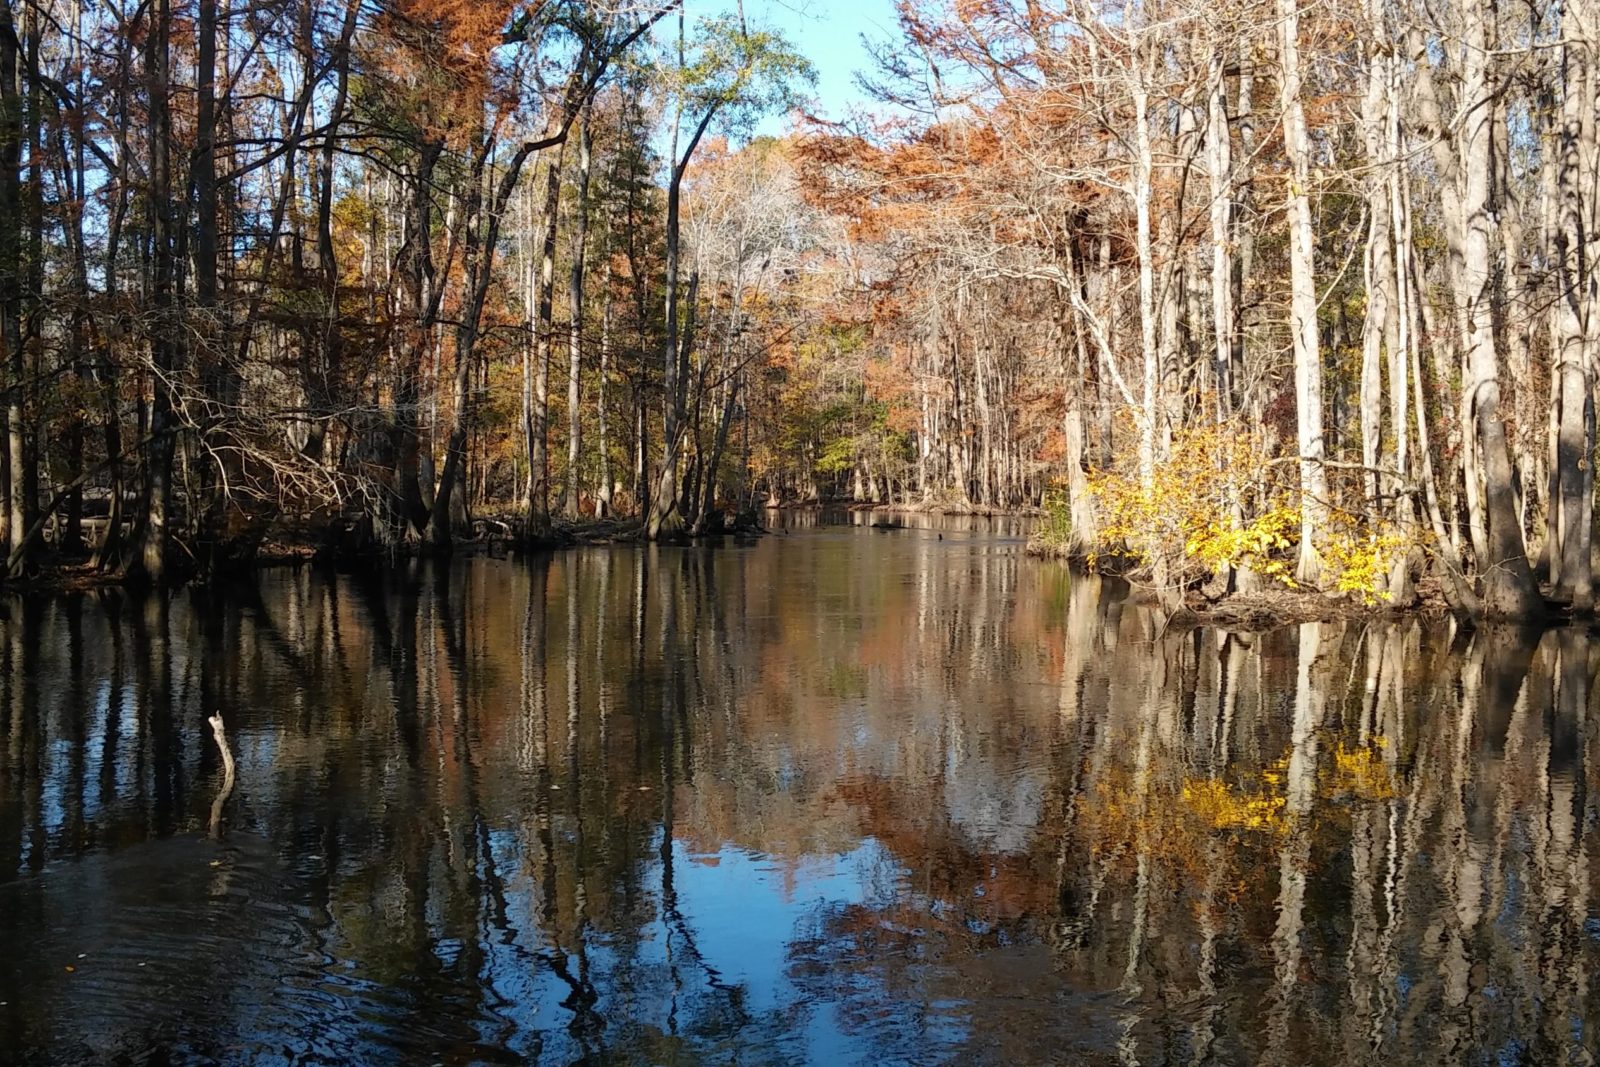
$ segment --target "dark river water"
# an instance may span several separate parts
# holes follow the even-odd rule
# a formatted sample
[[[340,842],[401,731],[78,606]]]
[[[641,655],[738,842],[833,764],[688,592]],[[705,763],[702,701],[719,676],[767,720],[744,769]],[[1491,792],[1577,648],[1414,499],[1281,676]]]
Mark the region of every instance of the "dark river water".
[[[1025,556],[1021,530],[972,520],[925,520],[892,532],[824,525],[715,549],[586,548],[525,561],[477,559],[378,577],[275,570],[251,586],[139,600],[117,592],[0,603],[0,1062],[127,1063],[1540,1064],[1592,1062],[1600,1049],[1600,793],[1587,787],[1600,742],[1592,682],[1600,651],[1583,632],[1469,634],[1449,626],[1318,624],[1256,635],[1165,628],[1112,587]],[[225,776],[205,718],[220,709],[238,761],[233,791],[217,804]]]

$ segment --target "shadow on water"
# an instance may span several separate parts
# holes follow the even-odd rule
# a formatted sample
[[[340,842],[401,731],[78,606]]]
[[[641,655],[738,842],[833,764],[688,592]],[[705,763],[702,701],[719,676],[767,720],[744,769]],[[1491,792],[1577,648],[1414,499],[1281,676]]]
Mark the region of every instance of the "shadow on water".
[[[596,1062],[1551,1063],[1595,1057],[1600,909],[1591,893],[1600,814],[1587,772],[1600,747],[1591,705],[1600,649],[1587,634],[1320,623],[1263,634],[1166,630],[1111,588],[1026,557],[1011,533],[960,521],[921,528],[800,530],[737,549],[588,548],[516,562],[481,559],[372,576],[277,571],[245,589],[8,600],[0,613],[0,1043],[0,1062]],[[205,716],[220,707],[237,757],[236,783],[209,835],[222,772]]]

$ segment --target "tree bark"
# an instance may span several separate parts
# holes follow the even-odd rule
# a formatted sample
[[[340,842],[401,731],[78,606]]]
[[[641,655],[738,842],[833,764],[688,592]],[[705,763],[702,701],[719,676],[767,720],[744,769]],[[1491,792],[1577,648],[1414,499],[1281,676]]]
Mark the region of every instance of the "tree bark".
[[[1462,96],[1464,104],[1459,136],[1463,180],[1459,206],[1463,244],[1461,259],[1465,333],[1462,339],[1467,365],[1467,400],[1474,415],[1477,450],[1483,464],[1487,558],[1477,561],[1483,585],[1482,608],[1487,616],[1523,620],[1539,616],[1543,607],[1526,557],[1504,427],[1499,411],[1501,391],[1493,322],[1493,252],[1494,230],[1490,185],[1492,108],[1488,106],[1490,90],[1487,21],[1488,0],[1463,0]]]
[[[168,0],[155,0],[146,51],[146,71],[149,88],[148,138],[153,269],[151,347],[152,389],[149,428],[150,441],[145,450],[144,512],[138,554],[131,567],[133,575],[158,584],[165,578],[172,496],[173,434],[173,377],[177,369],[177,299],[175,288],[177,265],[177,222],[171,182],[171,137],[168,95],[170,80],[170,13]]]
[[[1291,167],[1288,204],[1291,303],[1290,314],[1294,360],[1301,502],[1300,545],[1295,577],[1303,584],[1316,585],[1322,570],[1316,539],[1325,523],[1328,495],[1324,459],[1322,375],[1315,285],[1314,240],[1310,199],[1311,151],[1302,100],[1298,0],[1278,0],[1282,73],[1281,90],[1285,152]]]
[[[679,306],[680,239],[682,182],[688,164],[718,110],[714,105],[706,111],[681,159],[675,158],[668,189],[665,234],[665,327],[662,354],[666,398],[662,442],[662,469],[655,487],[647,525],[647,535],[652,541],[683,526],[683,518],[679,512],[677,470],[684,429],[686,385],[681,365],[687,345],[680,347]]]
[[[1588,0],[1571,0],[1564,14],[1563,109],[1557,147],[1558,216],[1551,253],[1558,289],[1554,315],[1555,364],[1552,370],[1553,414],[1556,423],[1551,464],[1552,489],[1549,510],[1551,584],[1556,597],[1587,613],[1593,606],[1593,582],[1590,555],[1593,495],[1595,337],[1600,327],[1594,316],[1594,224],[1591,202],[1595,153],[1595,118],[1590,50],[1582,36]]]
[[[23,102],[21,92],[19,43],[10,0],[0,5],[0,345],[4,348],[6,453],[5,458],[6,548],[12,553],[23,546],[33,518],[28,489],[28,377],[23,338],[22,309],[23,298],[22,197],[21,164],[23,136]],[[25,554],[18,562],[19,569],[26,564]]]
[[[549,369],[553,339],[554,272],[561,180],[564,146],[547,168],[545,196],[540,218],[542,233],[534,327],[534,365],[532,369],[531,407],[525,415],[530,467],[528,528],[536,536],[548,533],[550,526],[549,491]]]
[[[571,267],[569,279],[569,318],[568,439],[564,511],[569,520],[579,517],[580,492],[580,465],[582,440],[581,393],[584,282],[591,169],[592,133],[586,111],[579,139],[579,154]]]

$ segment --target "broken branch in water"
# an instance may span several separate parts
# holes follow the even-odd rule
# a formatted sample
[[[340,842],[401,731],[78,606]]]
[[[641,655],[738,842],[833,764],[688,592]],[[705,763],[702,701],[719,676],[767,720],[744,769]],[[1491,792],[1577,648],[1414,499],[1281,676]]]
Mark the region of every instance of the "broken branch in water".
[[[234,787],[235,781],[235,762],[227,740],[223,721],[219,712],[207,718],[222,760],[224,777],[222,786],[213,802],[210,818],[210,832],[213,837],[220,837],[222,810]]]

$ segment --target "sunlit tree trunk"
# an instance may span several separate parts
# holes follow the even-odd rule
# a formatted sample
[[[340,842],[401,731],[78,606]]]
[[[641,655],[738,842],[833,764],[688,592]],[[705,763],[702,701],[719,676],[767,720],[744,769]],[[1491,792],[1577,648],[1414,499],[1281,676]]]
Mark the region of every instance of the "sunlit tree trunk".
[[[596,518],[605,518],[611,514],[614,489],[614,480],[610,454],[608,399],[608,377],[610,373],[613,317],[612,280],[609,262],[604,267],[601,278],[603,288],[596,388],[597,453],[599,478],[596,495]],[[610,221],[608,216],[606,228],[605,254],[609,261],[610,244]]]
[[[1414,342],[1411,334],[1410,225],[1406,211],[1405,174],[1398,165],[1401,141],[1399,109],[1398,56],[1391,50],[1385,69],[1383,132],[1386,167],[1383,177],[1384,191],[1388,199],[1391,242],[1387,263],[1391,280],[1389,317],[1392,328],[1388,333],[1388,415],[1394,445],[1390,454],[1396,472],[1391,484],[1395,497],[1395,513],[1403,533],[1420,529],[1414,488],[1407,484],[1413,474],[1410,440],[1410,349]],[[1411,599],[1411,553],[1400,553],[1392,566],[1389,581],[1391,594],[1399,603]],[[1379,284],[1383,284],[1383,257],[1377,257]]]
[[[1391,165],[1387,152],[1388,96],[1388,61],[1381,7],[1375,0],[1367,0],[1369,34],[1366,93],[1362,110],[1362,126],[1367,161],[1374,171],[1367,178],[1368,230],[1364,253],[1364,280],[1367,298],[1363,325],[1360,408],[1363,473],[1369,499],[1369,514],[1374,520],[1378,514],[1378,499],[1385,486],[1376,470],[1383,455],[1382,438],[1384,356],[1393,352],[1393,307],[1395,290],[1387,167]]]
[[[1231,414],[1233,400],[1234,294],[1232,136],[1229,128],[1224,54],[1218,45],[1210,53],[1207,91],[1208,109],[1206,139],[1211,201],[1209,214],[1211,247],[1210,286],[1213,342],[1215,409],[1219,423]]]
[[[1301,501],[1301,536],[1296,572],[1297,581],[1313,585],[1320,579],[1321,565],[1316,540],[1324,525],[1328,492],[1324,460],[1322,374],[1315,283],[1315,245],[1310,198],[1311,150],[1302,100],[1298,0],[1278,0],[1284,147],[1290,165],[1288,214],[1291,300],[1290,321],[1294,362]]]
[[[1071,528],[1067,548],[1073,555],[1091,551],[1097,542],[1097,520],[1088,477],[1089,457],[1088,421],[1092,413],[1084,410],[1097,404],[1099,349],[1091,351],[1082,314],[1076,313],[1069,307],[1063,309],[1062,315],[1070,321],[1073,343],[1071,347],[1063,345],[1063,368],[1065,416],[1063,425],[1069,517]],[[1066,258],[1069,285],[1082,305],[1087,306],[1090,298],[1076,248],[1069,245]]]
[[[1154,160],[1149,113],[1149,93],[1142,70],[1134,75],[1133,93],[1136,146],[1134,198],[1138,267],[1138,300],[1143,371],[1138,462],[1141,483],[1148,493],[1154,486],[1160,379],[1154,252],[1152,236],[1152,211]]]
[[[591,170],[592,135],[586,113],[579,138],[579,156],[569,289],[569,326],[568,431],[564,510],[568,518],[577,518],[579,514],[581,439],[581,391],[584,278],[589,207],[589,191]]]
[[[533,322],[534,348],[531,390],[525,389],[525,397],[532,402],[525,409],[524,418],[529,457],[528,530],[535,535],[542,535],[550,530],[549,489],[549,368],[553,339],[554,276],[561,175],[565,147],[547,167],[545,197],[540,216],[542,239],[537,285],[535,318]]]

